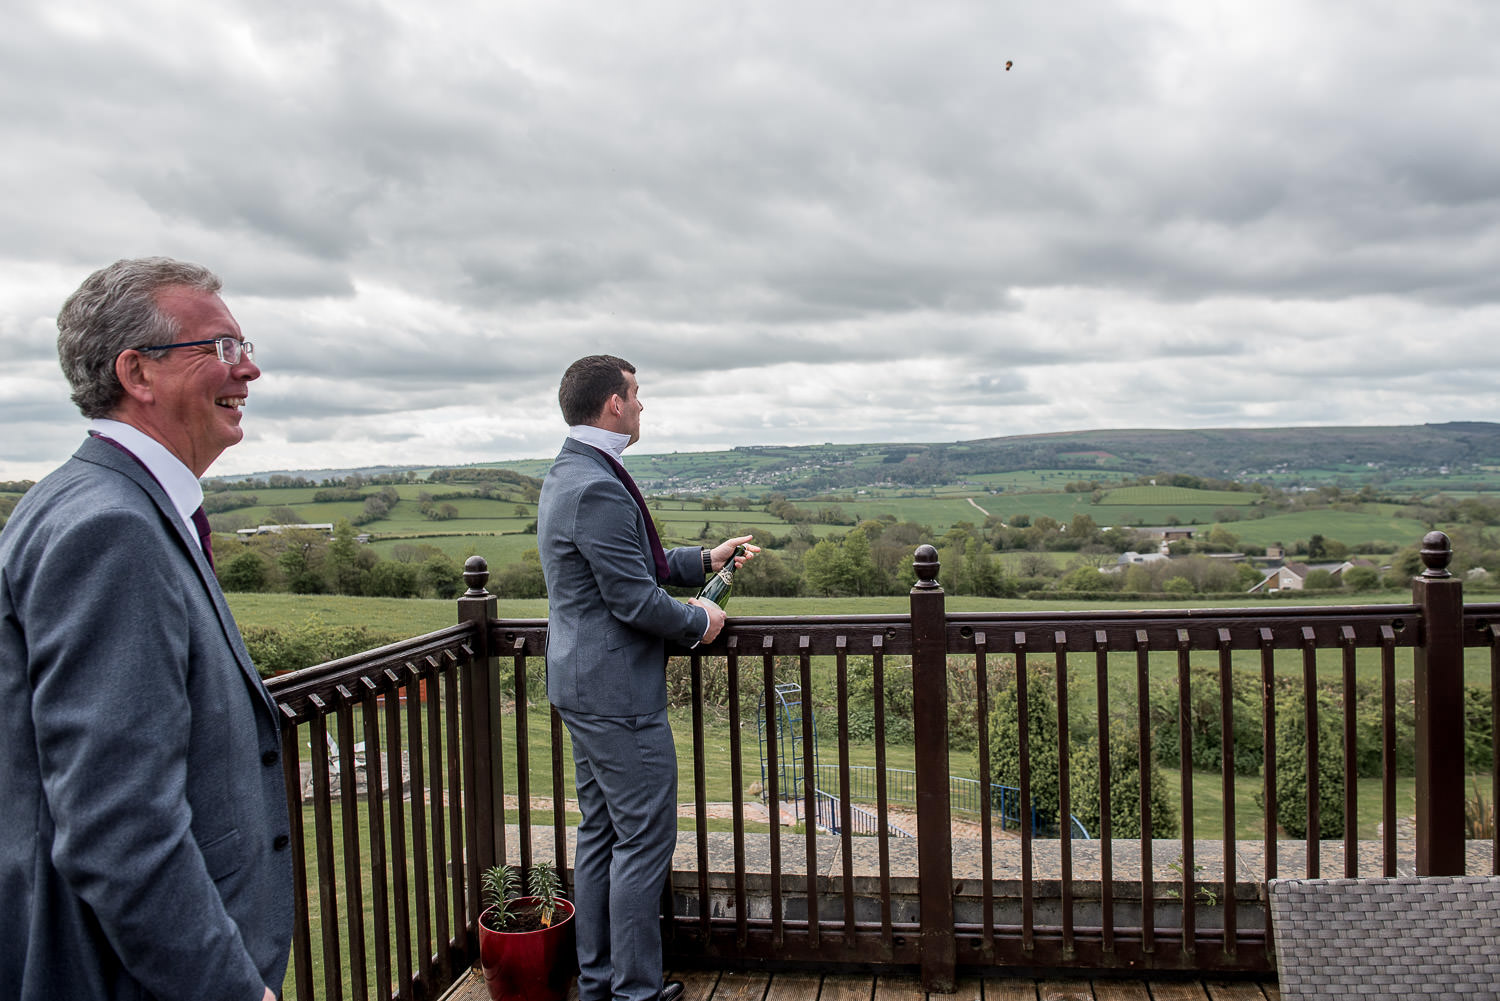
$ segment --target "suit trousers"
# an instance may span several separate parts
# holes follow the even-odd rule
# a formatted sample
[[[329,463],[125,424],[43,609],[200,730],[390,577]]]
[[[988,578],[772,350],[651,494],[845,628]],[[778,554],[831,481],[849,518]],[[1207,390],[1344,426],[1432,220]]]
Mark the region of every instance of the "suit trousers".
[[[579,974],[578,1001],[655,1001],[662,989],[662,953],[659,903],[669,875],[676,842],[677,763],[675,745],[665,709],[640,716],[610,717],[559,710],[572,738],[580,813],[575,864],[574,895]]]

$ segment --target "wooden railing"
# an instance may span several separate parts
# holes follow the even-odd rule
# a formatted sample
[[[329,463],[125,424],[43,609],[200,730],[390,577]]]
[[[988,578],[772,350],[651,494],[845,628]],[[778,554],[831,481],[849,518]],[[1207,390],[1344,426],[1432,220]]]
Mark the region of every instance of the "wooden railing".
[[[910,615],[733,617],[714,645],[677,653],[691,680],[692,816],[664,902],[672,964],[849,964],[917,970],[928,990],[952,989],[958,969],[993,967],[1271,971],[1273,965],[1261,886],[1276,875],[1456,874],[1481,865],[1500,873],[1500,843],[1465,843],[1464,673],[1465,648],[1488,648],[1491,691],[1500,690],[1500,605],[1463,605],[1461,583],[1447,574],[1447,537],[1429,534],[1411,605],[948,615],[931,546],[918,549]],[[535,686],[545,648],[546,620],[497,620],[482,559],[468,564],[458,626],[271,681],[282,712],[300,892],[290,997],[437,997],[476,956],[477,873],[497,861],[554,857],[571,879],[566,732]],[[1333,750],[1351,777],[1359,748],[1354,693],[1358,669],[1380,680],[1381,837],[1362,841],[1352,821],[1339,840],[1320,839],[1319,769],[1306,769],[1308,836],[1293,842],[1280,835],[1276,802],[1276,689],[1289,684],[1301,697],[1307,762],[1318,761],[1319,665],[1329,659],[1343,746]],[[1069,745],[1080,726],[1069,692],[1092,690],[1100,775],[1110,775],[1110,752],[1152,756],[1152,676],[1177,683],[1179,837],[1114,837],[1109,782],[1087,791],[1076,785]],[[789,679],[835,723],[833,781],[801,782],[799,817],[818,817],[818,784],[838,799],[838,834],[778,823],[781,775],[770,767],[758,796],[745,791],[758,776],[740,727]],[[975,838],[953,836],[949,720],[973,720],[979,788],[991,787],[991,709],[1003,675],[1017,704],[1020,838],[997,834],[997,803],[984,801]],[[1237,838],[1232,678],[1247,660],[1257,672],[1264,822],[1255,840]],[[1222,750],[1219,804],[1207,815],[1196,803],[1187,697],[1194,657],[1217,668]],[[916,843],[890,835],[887,674],[911,671]],[[1052,838],[1033,830],[1034,755],[1055,748],[1058,815],[1066,817],[1083,791],[1101,799],[1098,838],[1080,842],[1064,824]],[[1397,839],[1397,678],[1415,684],[1415,845]],[[873,795],[860,790],[849,731],[850,661],[867,657],[874,677]],[[706,743],[708,720],[726,713],[730,829],[710,832],[707,766],[727,752]],[[1056,744],[1045,749],[1031,737],[1039,684],[1056,706]],[[1145,768],[1130,796],[1144,832],[1152,830],[1151,770]],[[950,704],[949,674],[956,664],[974,673],[974,705]],[[705,700],[705,664],[722,656],[724,706]],[[854,800],[877,818],[870,837],[854,834]],[[1111,746],[1111,718],[1128,724],[1134,748]],[[1500,796],[1500,747],[1491,749],[1490,805]],[[814,747],[813,711],[804,711],[796,738]],[[1357,815],[1358,784],[1346,782],[1342,813]],[[1195,836],[1208,819],[1223,832],[1211,842]],[[769,761],[785,736],[766,729]],[[763,804],[772,804],[770,824],[754,822]],[[538,819],[530,807],[550,798]]]

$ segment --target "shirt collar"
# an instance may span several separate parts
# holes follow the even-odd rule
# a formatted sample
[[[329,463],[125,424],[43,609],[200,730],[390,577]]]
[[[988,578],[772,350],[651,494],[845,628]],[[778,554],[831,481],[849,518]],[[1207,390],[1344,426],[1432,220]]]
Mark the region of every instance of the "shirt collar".
[[[624,449],[630,444],[630,436],[589,425],[575,425],[569,428],[568,436],[581,442],[604,450],[614,455],[616,459],[621,460]]]
[[[130,451],[152,474],[168,495],[180,516],[191,524],[192,513],[202,504],[203,492],[199,480],[180,460],[158,441],[130,424],[109,419],[97,418],[90,422],[89,430],[115,441]]]

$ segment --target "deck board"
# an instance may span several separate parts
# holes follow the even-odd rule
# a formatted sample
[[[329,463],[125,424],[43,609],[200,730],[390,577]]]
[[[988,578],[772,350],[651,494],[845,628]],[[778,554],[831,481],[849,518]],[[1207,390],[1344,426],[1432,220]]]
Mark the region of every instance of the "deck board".
[[[666,979],[678,980],[684,983],[683,1001],[710,1001],[717,997],[716,988],[721,978],[720,970],[699,970],[695,969],[670,972]]]
[[[1030,979],[999,976],[960,979],[955,994],[929,994],[910,976],[878,976],[871,974],[821,974],[804,971],[766,973],[693,969],[669,973],[669,978],[683,981],[686,1001],[1281,1001],[1275,983],[1176,980],[1155,983],[1145,980]],[[444,1001],[489,1001],[482,974],[476,969],[469,972],[443,996]],[[577,1000],[576,984],[568,1000]]]
[[[870,1001],[873,995],[876,978],[870,974],[831,974],[824,976],[818,1001]]]
[[[817,1001],[822,980],[822,975],[802,972],[794,973],[778,973],[773,975],[764,1001]]]
[[[726,971],[721,975],[713,996],[713,1001],[764,1001],[771,978],[769,973]]]
[[[1265,1001],[1266,995],[1258,984],[1249,982],[1208,982],[1206,985],[1211,1001]]]
[[[983,980],[984,1001],[1037,1001],[1038,995],[1036,981],[1029,979],[1021,979],[990,977]]]

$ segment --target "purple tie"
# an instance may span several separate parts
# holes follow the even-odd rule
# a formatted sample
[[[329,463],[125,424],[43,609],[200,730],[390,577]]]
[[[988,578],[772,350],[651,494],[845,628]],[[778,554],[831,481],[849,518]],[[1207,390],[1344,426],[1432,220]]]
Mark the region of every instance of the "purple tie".
[[[616,476],[623,483],[635,502],[644,518],[648,540],[659,581],[666,581],[671,573],[666,556],[645,501],[636,484],[620,462],[609,452],[596,446],[591,446],[608,460]]]
[[[191,518],[196,529],[202,550],[211,568],[215,567],[211,545],[211,529],[203,508],[201,505],[192,512]]]

